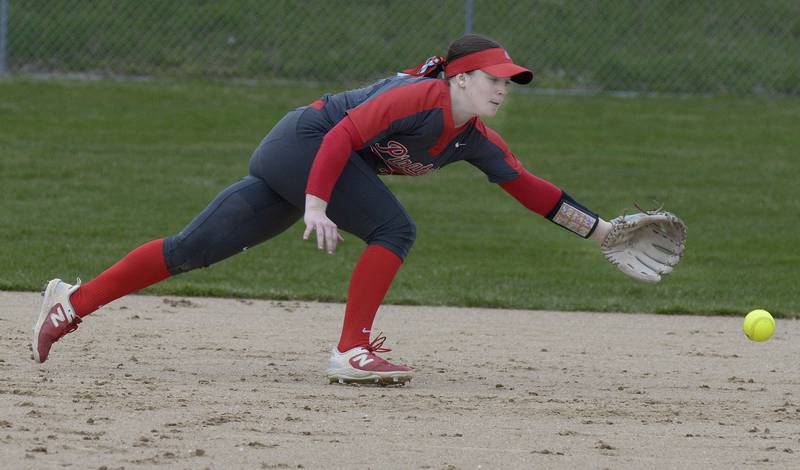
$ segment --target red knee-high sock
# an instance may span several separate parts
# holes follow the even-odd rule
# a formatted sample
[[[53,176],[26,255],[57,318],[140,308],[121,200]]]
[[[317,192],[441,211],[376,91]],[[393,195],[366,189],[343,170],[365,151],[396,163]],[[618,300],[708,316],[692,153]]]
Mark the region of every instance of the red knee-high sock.
[[[88,283],[81,285],[79,289],[71,295],[70,299],[74,309],[78,316],[83,317],[112,301],[161,281],[170,276],[163,255],[163,239],[148,242],[135,249],[115,264]]]
[[[350,282],[348,293],[348,298],[341,337],[338,346],[339,351],[343,352],[358,346],[363,346],[369,344],[370,332],[375,315],[403,261],[400,257],[388,249],[378,245],[369,245],[362,255],[353,272]]]

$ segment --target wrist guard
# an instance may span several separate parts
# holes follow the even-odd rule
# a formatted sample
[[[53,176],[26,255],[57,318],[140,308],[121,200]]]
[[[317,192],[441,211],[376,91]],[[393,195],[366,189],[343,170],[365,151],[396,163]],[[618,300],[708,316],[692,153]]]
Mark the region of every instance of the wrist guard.
[[[588,238],[596,228],[599,221],[599,216],[577,202],[565,192],[562,191],[562,196],[552,211],[545,217],[554,223],[584,238]]]

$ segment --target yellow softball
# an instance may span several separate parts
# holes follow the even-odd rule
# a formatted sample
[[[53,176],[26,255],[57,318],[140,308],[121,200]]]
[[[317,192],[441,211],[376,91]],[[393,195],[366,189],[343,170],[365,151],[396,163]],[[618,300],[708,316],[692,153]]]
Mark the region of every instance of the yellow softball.
[[[750,340],[760,342],[768,340],[773,334],[775,327],[775,321],[771,314],[767,311],[762,309],[757,309],[748,313],[745,318],[743,324],[743,330],[745,334]]]

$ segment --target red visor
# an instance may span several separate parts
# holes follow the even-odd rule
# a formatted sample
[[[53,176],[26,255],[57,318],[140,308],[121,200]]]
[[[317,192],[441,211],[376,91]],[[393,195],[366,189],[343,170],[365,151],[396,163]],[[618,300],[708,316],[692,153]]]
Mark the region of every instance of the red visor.
[[[514,64],[507,52],[501,48],[491,48],[461,57],[445,64],[445,74],[448,79],[458,74],[479,69],[493,76],[501,78],[510,78],[513,82],[521,84],[527,84],[533,79],[533,72],[523,67]]]

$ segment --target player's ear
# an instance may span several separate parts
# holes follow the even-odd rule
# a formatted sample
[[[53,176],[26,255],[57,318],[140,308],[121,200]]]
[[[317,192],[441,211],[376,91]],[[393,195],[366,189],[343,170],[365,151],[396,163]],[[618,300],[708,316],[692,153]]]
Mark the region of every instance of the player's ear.
[[[463,87],[466,83],[467,74],[465,73],[460,73],[456,75],[456,80],[459,86]]]

